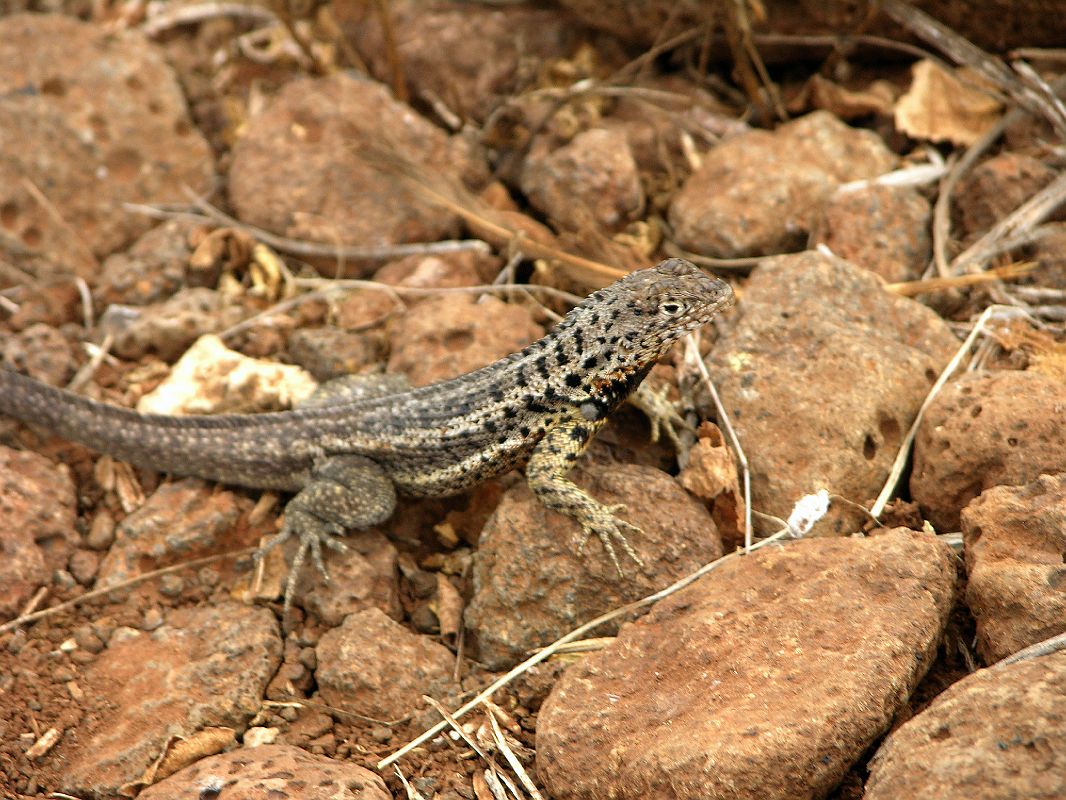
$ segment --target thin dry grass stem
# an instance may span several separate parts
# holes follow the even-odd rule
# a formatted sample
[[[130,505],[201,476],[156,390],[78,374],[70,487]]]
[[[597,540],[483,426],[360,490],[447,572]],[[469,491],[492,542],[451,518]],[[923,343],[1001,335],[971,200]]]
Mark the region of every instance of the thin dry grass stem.
[[[694,332],[685,338],[685,352],[686,360],[693,364],[699,372],[704,385],[714,402],[720,426],[724,430],[737,459],[742,478],[743,486],[745,514],[744,532],[745,542],[745,552],[750,552],[753,548],[753,536],[751,490],[751,475],[748,461],[729,416],[711,379],[705,363],[699,353],[698,341]]]
[[[1035,303],[1066,303],[1066,289],[1038,286],[1017,286],[1012,290],[1018,297],[1028,302]]]
[[[83,327],[87,330],[92,328],[94,317],[94,306],[91,291],[85,279],[80,276],[75,276],[73,281],[79,296],[81,306]]]
[[[383,37],[387,64],[389,69],[393,93],[400,103],[407,103],[409,99],[402,61],[397,45],[395,28],[390,7],[388,0],[372,0],[374,8],[378,15]]]
[[[76,393],[90,380],[100,366],[109,355],[114,339],[114,333],[109,331],[100,345],[93,348],[89,360],[81,367],[77,371],[67,385],[67,390]]]
[[[23,608],[19,615],[20,617],[24,617],[33,613],[45,599],[49,592],[49,587],[45,586],[41,586],[29,600]]]
[[[1006,217],[998,222],[976,242],[952,261],[950,267],[951,274],[961,274],[965,271],[974,272],[982,270],[988,261],[1000,254],[1030,242],[1042,233],[1037,226],[1041,223],[1066,201],[1066,172],[1064,172]]]
[[[21,182],[26,191],[30,193],[38,204],[42,207],[55,224],[64,232],[69,240],[75,244],[78,250],[88,259],[88,263],[98,268],[100,263],[90,247],[86,242],[75,227],[67,221],[59,210],[37,186],[30,178],[22,178]]]
[[[1042,80],[1033,81],[1033,70],[1015,66],[1014,71],[997,57],[986,52],[959,34],[918,9],[900,0],[882,0],[882,8],[895,21],[940,50],[957,63],[970,67],[994,84],[1020,106],[1047,119],[1055,129],[1060,139],[1066,139],[1066,108]]]
[[[436,288],[395,286],[376,281],[356,279],[292,278],[292,285],[297,288],[311,288],[315,290],[280,301],[247,319],[233,325],[217,334],[224,341],[272,317],[286,312],[305,301],[328,300],[336,293],[353,289],[370,289],[386,293],[394,302],[398,311],[406,310],[403,296],[432,296],[444,294],[479,294],[486,293],[499,294],[540,292],[576,305],[585,298],[548,286],[533,284],[498,284],[461,287],[440,287]],[[545,308],[546,313],[558,320],[558,315]]]
[[[360,157],[380,172],[402,183],[420,199],[444,208],[462,218],[476,235],[502,245],[511,243],[529,257],[550,260],[579,273],[572,276],[578,280],[588,280],[589,276],[610,282],[625,276],[629,272],[525,237],[521,231],[493,218],[493,211],[458,183],[422,165],[414,165],[398,153],[394,148],[369,146],[360,149]]]
[[[935,151],[929,150],[932,157],[928,162],[914,164],[873,177],[851,181],[844,183],[837,187],[836,191],[842,193],[848,193],[875,186],[901,187],[914,186],[923,186],[938,180],[944,175],[947,169],[947,163]]]
[[[946,277],[952,273],[947,254],[950,240],[950,207],[955,189],[960,179],[969,172],[977,161],[1003,134],[1008,128],[1022,119],[1027,114],[1023,109],[1015,108],[1000,118],[994,125],[966,150],[951,169],[943,182],[934,207],[932,233],[934,262],[940,277]],[[1064,83],[1060,81],[1056,86],[1061,88]]]
[[[993,664],[990,668],[998,668],[1022,661],[1044,656],[1066,650],[1066,631],[1030,646],[1008,656]]]
[[[70,600],[30,614],[20,616],[0,625],[0,635],[18,627],[78,606],[87,601],[178,571],[196,568],[228,558],[233,558],[251,554],[259,548],[249,547],[238,550],[197,559],[144,573],[122,582],[85,593]]]
[[[972,652],[960,633],[956,631],[955,636],[955,641],[956,649],[962,657],[966,667],[967,672],[971,674],[977,670],[977,665]]]
[[[1028,273],[1037,266],[1036,262],[1019,262],[991,269],[985,272],[885,284],[884,289],[900,296],[911,297],[922,294],[952,289],[956,289],[998,281],[1012,279]]]
[[[869,510],[869,514],[875,519],[879,519],[892,496],[908,460],[913,442],[927,409],[943,387],[959,367],[979,336],[985,332],[985,327],[991,319],[1007,319],[1020,316],[1028,316],[1021,310],[1011,306],[993,305],[986,308],[979,317],[968,335],[928,392],[902,442],[882,490]]]
[[[183,219],[195,222],[221,224],[247,233],[258,241],[278,251],[291,255],[306,257],[333,257],[347,259],[376,260],[387,260],[414,255],[433,255],[471,250],[483,253],[491,253],[491,248],[486,242],[476,239],[452,240],[424,243],[412,243],[376,246],[344,246],[299,240],[278,236],[260,228],[243,223],[201,200],[197,200],[193,206],[202,209],[199,213],[182,208],[124,202],[123,207],[126,211],[160,219]]]
[[[791,47],[831,48],[843,52],[854,50],[856,45],[870,46],[869,47],[904,53],[920,60],[926,59],[939,60],[928,51],[915,45],[900,41],[870,34],[823,34],[799,35],[764,33],[757,33],[752,36],[753,41],[759,45],[771,46],[784,45]]]
[[[1026,59],[1032,61],[1043,61],[1059,63],[1066,63],[1066,49],[1060,48],[1051,48],[1021,47],[1009,51],[1008,56],[1011,60]]]
[[[572,642],[559,648],[556,655],[567,655],[580,654],[599,651],[611,643],[615,637],[595,637]]]
[[[425,800],[423,795],[411,786],[407,779],[399,768],[400,767],[394,767],[394,772],[404,788],[408,800]]]
[[[466,732],[455,717],[447,711],[441,703],[428,695],[424,695],[423,699],[436,710],[463,740],[488,766],[489,772],[497,779],[519,800],[524,800],[514,783],[500,768],[491,754],[485,751],[480,745],[475,738]],[[487,709],[486,712],[490,719],[494,719],[491,709]]]
[[[267,708],[292,708],[301,709],[305,708],[319,710],[326,713],[359,720],[383,726],[392,727],[405,723],[411,718],[410,714],[395,720],[386,720],[353,712],[326,704],[304,699],[296,701],[276,701],[264,700],[260,706]]]
[[[538,789],[515,754],[509,746],[492,709],[487,707],[486,714],[490,723],[496,745],[524,788],[534,800],[543,800],[543,796]]]
[[[330,72],[330,65],[324,63],[305,38],[298,30],[292,14],[292,8],[286,0],[271,0],[278,22],[303,56],[311,71],[320,75],[324,75]],[[400,98],[402,102],[406,98]]]
[[[662,590],[603,614],[576,628],[531,656],[494,681],[451,715],[455,721],[480,705],[494,693],[537,664],[556,654],[563,645],[579,640],[586,633],[600,626],[651,605],[681,590],[729,561],[745,555],[745,551],[735,551],[706,564]],[[381,771],[449,726],[450,722],[446,720],[438,723],[392,754],[377,763],[376,768]],[[779,542],[784,539],[793,537],[792,531],[786,528],[751,545],[751,551]]]
[[[448,294],[488,293],[501,294],[516,292],[538,292],[576,305],[586,298],[557,288],[539,284],[497,283],[457,287],[410,287],[386,284],[377,281],[357,279],[341,279],[295,278],[294,285],[299,288],[332,287],[339,289],[363,288],[383,291],[398,299],[407,296],[415,297]]]

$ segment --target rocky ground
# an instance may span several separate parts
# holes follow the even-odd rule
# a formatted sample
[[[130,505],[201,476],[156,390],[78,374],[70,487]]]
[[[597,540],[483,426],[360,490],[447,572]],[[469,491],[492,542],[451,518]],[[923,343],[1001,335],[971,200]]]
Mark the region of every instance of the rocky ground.
[[[1066,651],[1013,659],[1020,650],[1066,632],[1066,229],[1063,210],[1066,115],[1050,94],[1063,64],[1054,25],[1015,25],[1008,6],[994,34],[949,3],[921,3],[983,48],[1032,63],[1032,74],[971,50],[963,68],[922,40],[920,23],[892,2],[846,46],[827,34],[859,31],[856,20],[801,24],[771,1],[767,20],[730,11],[709,26],[658,3],[346,2],[227,6],[184,0],[163,5],[48,2],[0,16],[0,356],[5,366],[106,402],[158,413],[252,412],[289,408],[338,375],[392,372],[419,386],[476,369],[542,336],[577,297],[631,269],[684,253],[732,281],[740,299],[734,309],[658,365],[650,379],[692,423],[676,448],[634,409],[622,409],[581,462],[574,479],[644,530],[631,541],[647,566],[620,578],[595,542],[578,555],[573,522],[542,509],[517,473],[450,500],[404,501],[387,525],[348,535],[349,552],[329,555],[330,585],[308,570],[287,630],[280,617],[287,554],[276,551],[256,570],[249,552],[276,529],[286,498],[128,467],[28,425],[0,418],[0,786],[2,797],[465,798],[796,798],[1060,798],[1066,796]],[[584,645],[533,665],[458,723],[467,735],[437,734],[384,770],[377,764],[515,664],[591,619],[665,588],[744,542],[743,466],[722,431],[729,417],[748,460],[756,536],[780,533],[800,498],[825,490],[830,507],[808,533],[729,558],[681,591],[583,634]],[[693,354],[703,359],[726,414],[716,412]],[[82,598],[29,621],[5,622]],[[904,473],[888,479],[902,449]]]

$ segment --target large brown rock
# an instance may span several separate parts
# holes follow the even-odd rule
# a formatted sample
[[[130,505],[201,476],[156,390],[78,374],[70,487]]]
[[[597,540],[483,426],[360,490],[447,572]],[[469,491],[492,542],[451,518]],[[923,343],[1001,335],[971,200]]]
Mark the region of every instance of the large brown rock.
[[[1066,652],[1062,652],[998,668],[980,670],[949,687],[928,708],[892,733],[872,759],[864,800],[892,800],[915,797],[951,800],[1058,800],[1066,796]]]
[[[138,796],[143,800],[170,800],[174,798],[223,797],[227,800],[387,800],[392,798],[380,776],[366,768],[340,760],[312,754],[300,748],[286,745],[267,745],[259,747],[246,747],[227,753],[203,759],[150,787]]]
[[[1066,566],[1062,563],[1066,549],[1066,473],[1056,475],[1042,475],[1036,481],[1020,487],[1000,486],[985,491],[962,511],[962,526],[968,575],[966,601],[976,620],[978,651],[987,663],[992,663],[1030,645],[1066,631]]]
[[[1066,387],[1051,378],[1031,370],[966,373],[947,386],[930,405],[915,440],[914,466],[910,483],[911,494],[929,520],[941,532],[959,530],[959,511],[986,489],[1002,484],[1019,485],[1031,482],[1043,473],[1066,472]]]
[[[403,373],[414,387],[452,378],[487,365],[500,358],[520,350],[543,335],[543,328],[534,321],[529,310],[523,306],[507,303],[491,296],[478,300],[472,295],[440,295],[420,302],[416,311],[407,313],[397,319],[389,326],[390,354],[387,371]]]
[[[340,626],[327,631],[321,638],[316,648],[317,664],[316,677],[323,700],[331,705],[354,713],[386,720],[401,719],[424,705],[422,695],[429,695],[441,700],[456,689],[452,677],[454,657],[447,649],[429,637],[413,633],[388,617],[378,608],[368,608],[349,615]]]
[[[847,191],[841,190],[834,192],[825,205],[824,212],[814,236],[815,244],[825,244],[836,255],[877,274],[889,282],[902,282],[919,278],[928,263],[931,252],[931,205],[921,194],[911,187],[871,185]]]
[[[493,668],[504,668],[522,659],[531,650],[548,644],[571,629],[607,611],[661,589],[723,554],[718,531],[705,507],[691,497],[665,472],[646,466],[612,464],[575,470],[574,481],[603,504],[627,503],[627,510],[618,516],[642,528],[642,534],[630,533],[626,537],[646,566],[634,565],[623,552],[618,554],[626,574],[620,577],[598,539],[590,539],[581,555],[576,550],[581,528],[573,520],[544,508],[524,482],[508,490],[482,532],[474,564],[474,595],[464,617],[477,647],[479,661]],[[617,625],[604,627],[599,633],[613,633]]]
[[[279,664],[282,647],[275,618],[269,610],[235,603],[222,603],[216,606],[168,611],[164,625],[148,634],[127,629],[113,635],[108,647],[77,680],[87,698],[93,722],[80,728],[77,736],[65,736],[55,752],[56,763],[62,766],[62,790],[80,796],[117,797],[120,787],[140,777],[172,737],[188,737],[207,727],[230,727],[240,733],[260,709],[264,690]]]
[[[678,243],[691,251],[713,256],[730,257],[771,254],[802,248],[828,197],[838,185],[848,181],[874,177],[892,169],[898,159],[873,132],[851,128],[827,112],[819,111],[781,126],[775,131],[754,130],[726,140],[705,155],[702,163],[675,195],[668,214]]]
[[[526,4],[485,5],[447,0],[426,4],[423,0],[394,0],[388,5],[393,41],[388,43],[382,31],[380,7],[362,3],[339,3],[331,10],[378,80],[392,85],[396,67],[401,71],[412,99],[420,103],[438,103],[462,119],[483,122],[492,110],[533,84],[545,63],[570,56],[588,33],[554,8],[534,8]]]
[[[120,248],[153,225],[149,218],[124,211],[121,203],[181,201],[185,186],[197,193],[208,192],[215,168],[209,146],[190,121],[181,90],[161,51],[136,30],[112,30],[59,15],[16,14],[0,19],[0,232],[0,252],[5,258],[38,276],[77,274],[90,279],[97,266],[96,259]]]
[[[471,159],[466,148],[392,97],[383,85],[340,73],[329,77],[289,81],[268,108],[250,122],[247,133],[235,144],[230,172],[230,195],[241,220],[286,236],[332,244],[383,245],[416,241],[432,241],[455,234],[459,228],[455,214],[416,197],[395,179],[383,175],[361,155],[367,146],[382,146],[382,131],[388,131],[386,146],[395,150],[403,159],[459,182],[464,176],[483,175],[484,167]]]
[[[623,628],[615,642],[567,670],[542,708],[537,727],[538,771],[553,799],[598,798],[657,800],[688,798],[758,798],[765,800],[824,797],[872,742],[881,735],[933,660],[953,600],[955,572],[950,551],[929,535],[898,529],[873,538],[811,539],[737,558],[656,606],[645,618]]]
[[[751,463],[753,507],[785,518],[801,496],[823,489],[866,504],[880,492],[903,437],[941,369],[958,345],[953,334],[936,314],[916,302],[885,292],[878,277],[849,263],[812,252],[766,260],[754,271],[738,308],[740,316],[735,329],[718,341],[711,353],[713,375]],[[864,520],[846,509],[838,509],[819,527],[821,532],[847,533]]]
[[[77,541],[74,525],[76,504],[74,486],[68,469],[64,465],[57,466],[34,452],[12,450],[0,445],[0,618],[7,619],[18,614],[36,589],[47,582],[49,575],[47,567],[65,566],[65,557],[59,564],[48,558],[41,545],[52,538],[70,545]]]
[[[558,230],[574,230],[592,224],[612,233],[640,216],[644,210],[645,196],[636,164],[625,134],[618,130],[597,128],[579,133],[571,142],[548,153],[530,152],[521,177],[522,189],[532,205],[546,214]]]

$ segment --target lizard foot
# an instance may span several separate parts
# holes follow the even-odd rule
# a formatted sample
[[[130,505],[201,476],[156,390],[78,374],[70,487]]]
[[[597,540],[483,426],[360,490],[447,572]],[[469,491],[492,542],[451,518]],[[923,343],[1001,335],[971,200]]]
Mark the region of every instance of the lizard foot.
[[[637,534],[643,533],[640,528],[624,520],[618,519],[615,514],[627,511],[624,503],[607,506],[599,506],[587,519],[582,521],[582,535],[577,549],[578,555],[582,554],[590,536],[595,535],[599,538],[616,569],[620,577],[625,577],[615,549],[616,542],[629,557],[638,565],[643,567],[644,563],[630,544],[622,530]]]
[[[346,552],[349,548],[336,537],[344,534],[345,528],[340,524],[319,518],[307,512],[292,508],[290,503],[281,531],[267,540],[254,555],[254,560],[258,563],[270,550],[296,535],[299,540],[299,546],[292,560],[285,586],[283,604],[283,620],[288,618],[301,570],[310,554],[312,563],[328,584],[330,577],[322,558],[322,545],[337,552]]]
[[[685,448],[678,433],[679,429],[694,432],[693,427],[679,414],[675,405],[667,398],[670,390],[669,385],[664,385],[655,390],[643,382],[628,399],[629,403],[638,409],[647,417],[650,427],[650,438],[652,442],[658,442],[664,432],[678,454],[685,453]]]

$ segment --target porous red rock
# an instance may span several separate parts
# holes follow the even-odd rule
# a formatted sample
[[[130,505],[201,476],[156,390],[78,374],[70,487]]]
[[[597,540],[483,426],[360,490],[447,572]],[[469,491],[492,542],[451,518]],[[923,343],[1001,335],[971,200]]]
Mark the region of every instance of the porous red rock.
[[[247,132],[235,144],[229,178],[230,195],[241,220],[289,237],[334,244],[381,245],[446,238],[458,232],[458,221],[453,213],[413,195],[401,182],[380,172],[362,154],[370,146],[382,147],[381,131],[388,131],[386,147],[403,159],[457,181],[484,175],[484,166],[471,157],[467,148],[391,97],[385,86],[339,72],[329,77],[293,80],[284,87],[264,111],[250,121]]]
[[[718,797],[793,800],[798,797],[824,797],[884,731],[933,660],[952,605],[956,572],[950,551],[931,536],[902,528],[872,538],[808,539],[731,560],[686,589],[658,603],[645,617],[623,628],[614,642],[568,669],[540,711],[537,728],[537,770],[553,799],[673,800]]]
[[[716,526],[705,508],[690,496],[665,472],[646,466],[611,464],[578,469],[571,474],[576,483],[605,505],[624,502],[628,508],[618,516],[642,528],[642,533],[627,533],[627,538],[646,566],[635,565],[619,549],[618,556],[626,574],[620,577],[598,539],[590,539],[581,555],[576,550],[581,530],[575,521],[545,509],[523,481],[507,491],[482,533],[474,563],[474,594],[464,618],[481,662],[495,669],[512,665],[529,653],[604,612],[657,591],[721,555],[722,547]],[[616,630],[617,624],[601,628],[603,634]]]
[[[69,546],[78,540],[74,530],[75,512],[75,493],[69,470],[63,465],[57,466],[36,453],[14,450],[0,446],[0,618],[6,619],[18,614],[35,589],[48,581],[48,566],[55,568],[66,564],[65,556],[60,563],[51,563],[41,545],[54,538]]]
[[[389,7],[392,41],[387,43],[382,31],[381,11],[370,5],[342,4],[334,10],[339,22],[378,80],[391,84],[398,67],[414,101],[421,103],[438,103],[460,119],[481,123],[498,106],[533,83],[546,62],[568,57],[584,39],[586,31],[556,9],[514,5],[481,5],[449,0],[427,4],[421,0],[394,0]]]
[[[352,763],[312,754],[300,748],[287,745],[266,745],[252,748],[247,747],[203,759],[148,788],[138,796],[143,800],[171,800],[175,798],[208,797],[214,792],[228,800],[378,800],[391,800],[391,796],[380,776],[370,770]]]
[[[477,300],[473,294],[435,296],[418,304],[416,311],[397,318],[389,327],[390,352],[388,371],[405,373],[412,386],[420,386],[451,378],[486,365],[517,351],[543,335],[544,331],[533,319],[527,308],[488,296]]]
[[[231,532],[242,510],[250,507],[251,501],[232,492],[218,489],[200,480],[189,478],[162,485],[136,510],[127,516],[117,527],[115,541],[100,564],[98,580],[101,586],[110,586],[133,578],[145,571],[185,558],[217,550],[226,540],[222,537]]]
[[[150,634],[128,631],[120,640],[114,636],[108,647],[81,674],[78,681],[93,713],[94,725],[79,729],[77,736],[63,737],[55,753],[62,770],[61,789],[77,796],[117,797],[121,787],[140,777],[172,736],[187,737],[209,726],[230,727],[240,733],[260,708],[264,689],[280,663],[281,643],[275,618],[269,610],[226,601],[215,606],[167,611],[165,623]]]
[[[838,185],[848,181],[875,177],[892,169],[898,159],[873,132],[851,128],[827,112],[818,111],[781,126],[775,131],[753,130],[722,142],[703,157],[703,162],[675,195],[668,214],[677,243],[689,250],[710,256],[733,257],[779,253],[802,248],[828,197]]]
[[[937,697],[926,709],[893,732],[872,758],[863,800],[893,800],[910,797],[926,797],[941,800],[1057,800],[1066,797],[1066,653],[1062,652],[991,669],[983,669],[958,681]]]
[[[612,233],[639,217],[644,209],[645,197],[637,167],[625,134],[618,130],[597,128],[582,132],[565,145],[547,153],[531,152],[526,160],[521,179],[522,190],[534,207],[545,213],[558,230],[574,230],[590,224]]]
[[[457,688],[452,678],[455,657],[444,647],[429,637],[413,633],[374,607],[348,615],[340,626],[325,632],[316,647],[317,663],[316,677],[322,698],[327,703],[350,712],[383,720],[400,720],[424,706],[423,694],[441,700]]]
[[[752,467],[752,506],[785,519],[801,496],[824,489],[861,504],[869,503],[880,492],[904,435],[940,371],[958,345],[953,333],[934,312],[914,301],[888,293],[875,275],[841,260],[810,252],[766,260],[754,271],[739,304],[737,326],[718,341],[711,352],[712,373]],[[839,503],[817,530],[846,534],[863,523],[865,517]]]
[[[814,243],[826,245],[835,255],[875,273],[890,283],[919,279],[929,260],[931,251],[931,210],[929,202],[913,188],[872,185],[852,190],[834,192],[825,204],[822,217],[814,233]]]
[[[923,514],[941,532],[959,530],[959,511],[986,489],[999,485],[1019,485],[1031,482],[1044,473],[1066,472],[1066,390],[1062,383],[1035,371],[968,372],[947,385],[929,406],[917,435],[914,448],[914,465],[910,482],[911,497],[920,504]]]
[[[329,582],[315,569],[304,569],[295,601],[330,626],[340,625],[348,614],[373,606],[396,620],[402,619],[403,613],[399,595],[398,576],[398,554],[395,546],[380,531],[353,531],[342,539],[348,550],[329,554],[328,560]],[[294,555],[297,543],[293,542],[288,549]]]
[[[961,517],[968,576],[966,602],[976,620],[978,652],[987,663],[992,663],[1028,646],[1066,631],[1066,566],[1062,563],[1066,549],[1066,472],[1058,475],[1043,475],[1025,486],[1000,486],[987,490],[963,509]]]
[[[134,28],[121,30],[85,23],[66,15],[16,14],[0,19],[0,230],[20,247],[2,247],[5,258],[37,275],[76,274],[89,279],[97,267],[96,259],[122,247],[153,224],[150,218],[125,211],[122,202],[167,202],[184,200],[183,190],[208,193],[215,168],[209,146],[190,121],[181,90],[161,51]]]

